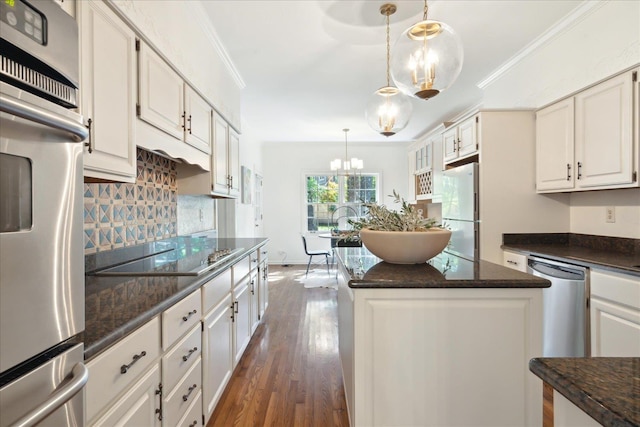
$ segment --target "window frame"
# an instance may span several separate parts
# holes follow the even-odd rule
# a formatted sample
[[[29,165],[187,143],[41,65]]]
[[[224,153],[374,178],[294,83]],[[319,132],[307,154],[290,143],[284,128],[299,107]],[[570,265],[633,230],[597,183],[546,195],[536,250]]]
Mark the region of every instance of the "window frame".
[[[346,196],[346,176],[335,173],[335,171],[318,170],[316,171],[303,171],[301,180],[302,184],[301,195],[303,202],[301,208],[301,229],[303,234],[311,235],[329,233],[329,229],[310,230],[308,226],[308,207],[310,203],[307,198],[307,181],[308,177],[323,176],[329,177],[334,176],[338,177],[338,202],[335,203],[339,208],[343,206],[353,206],[355,203],[347,202],[343,202]],[[372,176],[376,178],[376,198],[379,203],[383,193],[382,182],[382,173],[378,171],[369,171],[371,172],[359,173],[356,175],[365,176]],[[363,206],[359,202],[354,205]]]

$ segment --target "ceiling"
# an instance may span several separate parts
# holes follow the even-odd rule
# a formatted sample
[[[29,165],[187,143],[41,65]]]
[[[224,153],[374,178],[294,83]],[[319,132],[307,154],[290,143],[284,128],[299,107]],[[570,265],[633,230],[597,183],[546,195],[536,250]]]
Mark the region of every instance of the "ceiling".
[[[243,125],[264,142],[327,142],[344,140],[343,128],[350,128],[349,142],[412,141],[444,121],[481,102],[483,93],[477,84],[581,4],[583,0],[499,0],[495,1],[463,0],[430,0],[428,18],[446,22],[458,33],[463,43],[464,61],[460,76],[449,89],[429,100],[412,99],[413,109],[411,120],[405,129],[388,138],[378,134],[368,126],[364,114],[367,103],[373,92],[386,84],[386,23],[378,8],[386,1],[372,0],[299,0],[277,1],[201,0],[219,38],[245,84],[242,94]],[[397,7],[397,12],[391,16],[391,47],[406,28],[422,19],[424,1],[419,0],[392,1]]]

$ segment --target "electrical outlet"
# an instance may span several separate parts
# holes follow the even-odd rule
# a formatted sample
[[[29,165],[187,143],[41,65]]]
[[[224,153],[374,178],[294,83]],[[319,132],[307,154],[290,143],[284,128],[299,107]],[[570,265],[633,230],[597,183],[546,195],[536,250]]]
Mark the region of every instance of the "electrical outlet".
[[[609,223],[615,223],[615,207],[611,206],[607,206],[609,207],[606,207],[606,222]]]

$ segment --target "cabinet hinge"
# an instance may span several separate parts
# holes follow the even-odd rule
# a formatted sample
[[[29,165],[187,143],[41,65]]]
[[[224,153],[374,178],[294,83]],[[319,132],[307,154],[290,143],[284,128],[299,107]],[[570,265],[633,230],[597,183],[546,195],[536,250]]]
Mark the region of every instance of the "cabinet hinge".
[[[204,332],[204,322],[205,321],[201,322],[201,331]]]
[[[478,123],[479,123],[479,118],[477,115],[475,118],[475,122]]]
[[[632,74],[632,80],[633,82],[637,82],[638,75],[637,71],[634,71]]]
[[[140,104],[136,104],[136,115],[139,117],[141,114],[141,109]]]
[[[637,171],[634,171],[633,174],[633,182],[637,182]]]
[[[140,39],[136,38],[135,43],[135,47],[136,51],[140,51]]]
[[[202,425],[205,426],[205,417],[203,413],[202,418]]]

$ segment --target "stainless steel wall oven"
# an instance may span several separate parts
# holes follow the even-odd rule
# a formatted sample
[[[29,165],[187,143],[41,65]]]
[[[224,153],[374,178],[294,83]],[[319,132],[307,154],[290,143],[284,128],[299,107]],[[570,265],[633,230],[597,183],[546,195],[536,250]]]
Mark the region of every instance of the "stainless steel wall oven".
[[[78,31],[77,22],[51,0],[1,0],[0,8],[0,427],[11,425],[71,426],[84,424],[83,387],[89,377],[83,363],[83,347],[80,337],[84,327],[84,289],[82,201],[82,141],[88,135],[81,116],[73,110],[77,105],[79,74]]]

